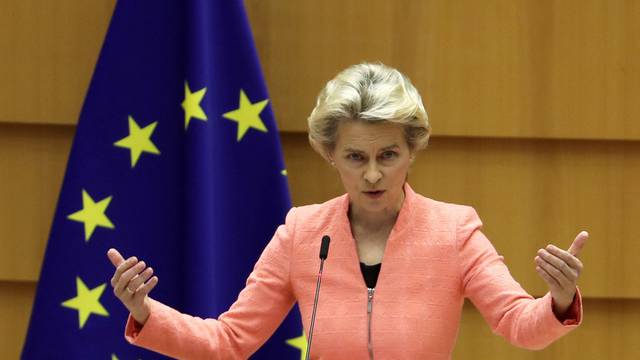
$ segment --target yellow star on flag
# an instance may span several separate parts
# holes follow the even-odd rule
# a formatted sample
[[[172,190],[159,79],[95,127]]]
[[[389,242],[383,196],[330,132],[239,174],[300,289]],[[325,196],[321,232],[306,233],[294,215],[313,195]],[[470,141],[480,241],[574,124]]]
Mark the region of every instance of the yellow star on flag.
[[[99,299],[106,287],[106,282],[92,289],[88,289],[84,282],[78,277],[76,277],[77,296],[66,301],[61,304],[64,307],[70,308],[78,310],[79,324],[80,329],[82,329],[91,314],[94,314],[104,316],[109,316],[109,314],[99,301]]]
[[[286,176],[288,175],[287,171],[288,170],[284,169],[281,171],[281,175]]]
[[[105,214],[106,209],[111,201],[112,195],[96,203],[87,192],[83,188],[82,193],[83,209],[67,216],[67,218],[71,220],[84,223],[85,235],[85,241],[89,241],[89,239],[93,233],[96,227],[100,226],[105,228],[114,229],[115,227],[108,217]]]
[[[191,119],[192,118],[198,119],[203,121],[207,121],[207,117],[200,104],[202,100],[205,95],[207,89],[206,87],[192,93],[187,82],[185,82],[185,98],[182,103],[182,107],[185,113],[185,131],[188,127]]]
[[[307,346],[307,340],[305,335],[304,332],[301,336],[294,338],[286,340],[287,344],[300,350],[301,352],[300,359],[303,360],[306,358]]]
[[[117,356],[114,354],[111,355],[111,360],[119,360]]]
[[[263,132],[268,132],[268,131],[259,115],[266,106],[269,100],[267,99],[252,104],[243,90],[241,88],[240,95],[239,108],[235,110],[223,114],[223,117],[238,123],[237,140],[239,143],[250,127]]]
[[[128,116],[129,132],[130,135],[114,143],[115,146],[130,149],[131,161],[131,167],[134,168],[143,151],[152,154],[160,154],[160,152],[150,138],[154,131],[157,125],[156,121],[141,129],[132,116]]]

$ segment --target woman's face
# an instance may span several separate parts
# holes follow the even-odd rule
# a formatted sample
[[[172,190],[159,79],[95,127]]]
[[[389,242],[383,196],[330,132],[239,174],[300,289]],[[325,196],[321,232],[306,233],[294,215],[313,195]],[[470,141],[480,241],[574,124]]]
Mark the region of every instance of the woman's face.
[[[335,149],[329,154],[329,158],[334,161],[342,182],[352,202],[352,207],[359,212],[398,211],[404,196],[402,188],[414,155],[410,150],[405,138],[402,125],[390,123],[371,124],[360,121],[345,121],[340,123],[337,132],[337,141]]]

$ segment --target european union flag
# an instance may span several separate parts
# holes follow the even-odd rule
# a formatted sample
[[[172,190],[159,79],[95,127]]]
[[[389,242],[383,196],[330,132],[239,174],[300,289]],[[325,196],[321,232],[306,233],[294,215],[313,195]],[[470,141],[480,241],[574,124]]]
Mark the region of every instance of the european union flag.
[[[123,334],[127,311],[114,295],[108,282],[114,271],[105,254],[113,246],[127,256],[135,255],[152,266],[161,280],[150,296],[184,312],[202,317],[216,317],[228,309],[235,300],[259,256],[290,207],[287,179],[275,122],[243,5],[241,0],[122,0],[118,0],[79,120],[44,259],[23,355],[24,359],[148,359],[162,357],[126,343]],[[253,358],[299,358],[304,350],[301,323],[296,310]]]

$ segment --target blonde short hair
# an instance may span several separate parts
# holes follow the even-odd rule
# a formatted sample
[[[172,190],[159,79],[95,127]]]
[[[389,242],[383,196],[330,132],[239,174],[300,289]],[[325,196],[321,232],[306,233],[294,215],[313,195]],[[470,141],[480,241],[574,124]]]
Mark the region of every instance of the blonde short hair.
[[[362,63],[349,67],[341,72],[333,79],[328,82],[318,96],[316,105],[308,118],[309,140],[313,148],[324,156],[323,151],[335,149],[338,125],[342,121],[364,121],[370,123],[388,122],[403,125],[405,130],[405,137],[410,149],[417,151],[426,148],[431,130],[427,114],[424,108],[421,97],[416,89],[407,77],[397,70],[379,63]]]

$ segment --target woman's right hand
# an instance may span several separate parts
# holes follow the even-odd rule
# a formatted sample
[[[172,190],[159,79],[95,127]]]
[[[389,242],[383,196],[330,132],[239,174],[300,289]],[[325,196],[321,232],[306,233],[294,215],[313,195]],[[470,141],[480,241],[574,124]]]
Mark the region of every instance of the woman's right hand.
[[[158,276],[153,276],[153,268],[147,267],[144,261],[140,261],[135,257],[131,257],[126,260],[123,257],[116,249],[112,248],[108,250],[107,255],[112,264],[116,267],[111,283],[115,295],[125,306],[130,312],[132,317],[139,323],[144,325],[150,314],[150,309],[147,301],[149,292],[158,284]]]

